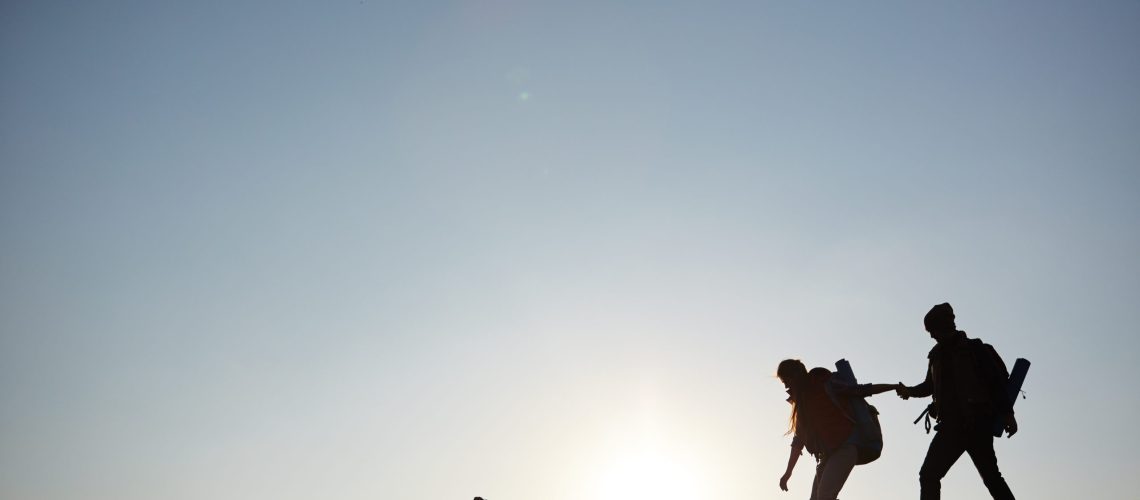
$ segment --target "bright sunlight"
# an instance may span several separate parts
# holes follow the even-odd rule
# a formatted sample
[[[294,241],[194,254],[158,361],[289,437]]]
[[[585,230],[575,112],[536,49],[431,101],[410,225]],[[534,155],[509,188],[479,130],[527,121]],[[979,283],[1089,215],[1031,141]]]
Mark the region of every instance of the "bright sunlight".
[[[601,471],[598,483],[597,499],[602,500],[688,500],[701,497],[699,475],[693,467],[678,457],[656,450],[645,449],[619,455]]]

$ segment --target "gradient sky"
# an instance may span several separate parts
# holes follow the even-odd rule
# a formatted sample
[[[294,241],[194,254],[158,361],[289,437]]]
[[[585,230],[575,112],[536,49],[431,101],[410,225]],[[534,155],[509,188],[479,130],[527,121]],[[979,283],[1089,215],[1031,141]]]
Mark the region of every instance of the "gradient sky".
[[[1137,304],[1140,297],[1140,8],[1137,2],[624,2],[350,2],[3,2],[0,6],[0,497],[13,500],[486,499],[786,499],[807,497],[813,464],[803,459],[787,494],[777,490],[788,448],[783,388],[772,376],[780,359],[795,356],[816,367],[848,357],[861,381],[918,383],[932,342],[920,326],[932,304],[951,301],[962,329],[993,344],[1010,364],[1020,356],[1033,362],[1018,411],[1022,433],[996,445],[1002,470],[1020,499],[1127,498],[1140,488]],[[917,472],[930,437],[911,422],[926,404],[882,395],[871,400],[881,409],[887,448],[879,462],[855,469],[843,500],[903,500],[917,497]],[[984,498],[982,482],[964,457],[944,481],[945,498]]]

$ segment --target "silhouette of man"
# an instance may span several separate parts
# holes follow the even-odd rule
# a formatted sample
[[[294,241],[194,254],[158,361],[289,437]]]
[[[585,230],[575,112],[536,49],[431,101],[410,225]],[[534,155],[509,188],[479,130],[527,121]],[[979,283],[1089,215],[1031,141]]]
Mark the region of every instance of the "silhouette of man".
[[[993,446],[993,428],[995,419],[1001,419],[1010,437],[1017,432],[1017,423],[1014,417],[1012,401],[1006,390],[1008,375],[1004,362],[992,347],[978,339],[971,339],[956,328],[954,311],[949,303],[934,305],[924,318],[925,329],[937,343],[928,356],[929,362],[925,381],[911,388],[901,384],[896,393],[903,398],[932,396],[928,419],[933,416],[937,420],[936,432],[919,473],[922,500],[936,500],[940,498],[940,481],[963,453],[968,453],[991,496],[996,500],[1015,500],[1000,472]]]

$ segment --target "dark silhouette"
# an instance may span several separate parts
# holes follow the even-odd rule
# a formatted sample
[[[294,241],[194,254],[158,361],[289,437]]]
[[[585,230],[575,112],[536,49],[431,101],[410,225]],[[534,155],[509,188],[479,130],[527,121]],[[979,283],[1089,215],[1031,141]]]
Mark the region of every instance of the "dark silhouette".
[[[1030,363],[1029,361],[1023,358],[1018,358],[1015,362],[1010,374],[1006,387],[1007,396],[1011,402],[1011,407],[1016,401],[1016,397],[1021,391]],[[992,425],[994,437],[1001,437],[1005,429],[1005,424],[1004,419],[995,419]]]
[[[810,500],[835,500],[850,473],[860,459],[856,444],[859,437],[852,415],[851,398],[864,397],[899,389],[895,384],[853,384],[843,377],[835,377],[827,368],[815,367],[809,372],[801,361],[787,358],[778,365],[777,376],[785,385],[792,408],[788,433],[794,435],[786,470],[779,482],[781,490],[788,491],[787,483],[804,448],[818,460]]]
[[[912,387],[899,384],[898,395],[904,399],[911,397],[933,397],[926,413],[929,433],[929,418],[934,417],[937,423],[934,436],[919,474],[922,500],[940,499],[940,481],[963,453],[968,453],[994,500],[1013,500],[1014,497],[999,470],[993,446],[992,425],[999,418],[1011,438],[1017,431],[1017,423],[1013,413],[1013,399],[1007,391],[1008,373],[1004,363],[994,348],[978,339],[971,339],[956,328],[954,311],[949,303],[942,303],[933,307],[924,318],[925,329],[937,343],[928,356],[928,368],[924,382]]]

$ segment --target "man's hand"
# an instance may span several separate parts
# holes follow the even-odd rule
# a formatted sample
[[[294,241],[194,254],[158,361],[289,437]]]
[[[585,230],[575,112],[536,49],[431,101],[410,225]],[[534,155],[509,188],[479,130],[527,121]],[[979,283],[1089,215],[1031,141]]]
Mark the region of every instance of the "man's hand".
[[[1008,413],[1005,419],[1005,429],[1007,433],[1007,438],[1011,438],[1018,430],[1018,425],[1015,417],[1013,413]]]
[[[784,474],[780,479],[779,485],[782,490],[784,491],[788,491],[788,488],[787,483],[790,478],[790,474]]]
[[[910,396],[910,390],[904,384],[900,382],[896,388],[896,393],[900,398],[904,400],[908,400]]]

